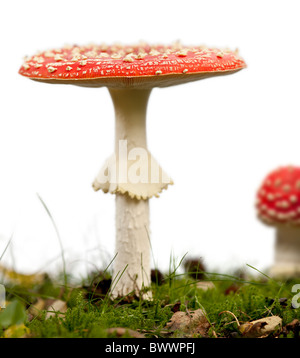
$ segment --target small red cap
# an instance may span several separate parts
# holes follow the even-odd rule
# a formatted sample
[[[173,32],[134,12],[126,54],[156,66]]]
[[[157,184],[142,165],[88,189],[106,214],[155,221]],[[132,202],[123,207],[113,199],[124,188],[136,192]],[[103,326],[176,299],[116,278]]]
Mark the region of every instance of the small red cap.
[[[274,225],[281,224],[289,224],[300,225],[300,167],[290,166],[282,167],[275,170],[268,175],[263,182],[257,193],[257,200],[256,205],[258,216],[261,220],[268,224]]]
[[[110,46],[104,45],[70,46],[43,52],[27,58],[18,72],[22,75],[37,80],[59,83],[69,83],[86,86],[137,87],[163,87],[187,82],[211,76],[233,73],[247,66],[236,51],[214,49],[201,46],[193,47],[184,47],[178,44],[170,46],[157,45],[153,46],[144,43],[132,46],[114,45]]]

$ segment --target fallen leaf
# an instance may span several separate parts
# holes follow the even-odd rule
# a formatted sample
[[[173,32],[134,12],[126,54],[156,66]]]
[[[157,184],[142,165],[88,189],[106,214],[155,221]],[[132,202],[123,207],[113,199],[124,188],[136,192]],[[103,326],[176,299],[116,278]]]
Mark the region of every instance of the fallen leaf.
[[[284,336],[288,336],[286,335],[290,332],[293,332],[294,336],[294,338],[299,338],[300,328],[300,323],[298,319],[294,319],[283,327],[282,332]]]
[[[174,332],[175,331],[181,331],[191,336],[195,334],[199,334],[204,337],[207,336],[210,325],[203,310],[198,308],[197,310],[184,312],[180,311],[175,312],[168,323],[167,322],[166,328],[170,331]]]
[[[215,287],[214,283],[210,281],[199,281],[198,283],[197,281],[196,287],[203,290],[204,291],[206,291],[210,289],[214,289]]]
[[[47,309],[48,311],[46,315],[46,319],[51,318],[49,317],[55,316],[58,312],[58,317],[64,317],[63,312],[64,314],[67,310],[67,305],[65,301],[59,300],[55,300]]]
[[[41,299],[43,298],[38,298],[36,302],[29,307],[28,312],[28,313],[34,317],[38,316],[44,308],[46,304],[45,300]]]
[[[11,326],[4,331],[4,338],[25,338],[30,332],[29,328],[27,327],[23,324],[17,324]]]
[[[292,330],[299,329],[300,325],[300,323],[298,319],[294,319],[294,320],[287,324],[286,327],[287,329]]]
[[[0,265],[0,272],[4,278],[2,279],[5,281],[9,282],[13,284],[20,285],[24,287],[30,287],[36,284],[40,284],[44,282],[46,276],[47,275],[43,273],[41,274],[30,274],[32,275],[27,274],[23,274],[10,269],[2,265]]]
[[[266,337],[270,334],[282,328],[282,319],[278,316],[271,316],[264,318],[248,322],[245,323],[239,326],[239,330],[243,336],[243,337],[248,338],[255,338],[262,337],[260,338]]]

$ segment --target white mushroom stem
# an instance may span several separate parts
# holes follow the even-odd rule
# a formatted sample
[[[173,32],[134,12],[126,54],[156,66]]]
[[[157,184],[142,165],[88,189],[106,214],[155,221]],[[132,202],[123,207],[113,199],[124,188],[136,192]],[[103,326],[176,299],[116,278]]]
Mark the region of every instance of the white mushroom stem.
[[[150,263],[150,250],[149,223],[149,200],[142,200],[132,199],[125,195],[116,194],[116,251],[117,255],[113,263],[114,267],[112,290],[112,296],[115,298],[119,296],[123,296],[131,293],[138,296],[142,295],[143,298],[151,298],[151,292],[144,293],[144,288],[150,286],[151,282],[150,274],[151,270]]]
[[[151,90],[141,89],[137,90],[131,89],[109,89],[115,109],[116,123],[116,134],[115,153],[108,158],[95,179],[93,183],[94,190],[102,190],[106,193],[109,192],[113,194],[125,194],[137,199],[149,199],[154,196],[158,197],[163,189],[167,189],[168,185],[173,184],[172,180],[162,169],[147,149],[146,134],[146,113],[148,100]]]
[[[141,147],[147,150],[146,127],[146,116],[148,100],[152,89],[127,89],[109,89],[110,94],[114,105],[116,122],[115,131],[115,152],[119,153],[119,140],[127,140],[128,151],[134,148]]]
[[[300,228],[295,226],[285,226],[284,225],[276,227],[275,259],[273,267],[271,269],[271,274],[276,277],[289,278],[293,277],[300,276]]]
[[[111,293],[113,297],[123,296],[132,292],[139,296],[144,287],[148,287],[151,283],[150,274],[151,270],[150,265],[149,217],[149,200],[130,198],[126,193],[122,194],[116,193],[116,251],[117,255],[113,263],[114,268],[112,289]],[[147,148],[146,133],[146,113],[148,100],[151,90],[117,89],[109,89],[114,104],[116,121],[115,134],[115,152],[117,156],[117,162],[122,165],[127,165],[127,158],[118,158],[119,154],[119,140],[127,140],[127,146],[128,152],[134,148]],[[142,297],[151,298],[151,293],[149,292]],[[118,181],[123,180],[119,178]]]

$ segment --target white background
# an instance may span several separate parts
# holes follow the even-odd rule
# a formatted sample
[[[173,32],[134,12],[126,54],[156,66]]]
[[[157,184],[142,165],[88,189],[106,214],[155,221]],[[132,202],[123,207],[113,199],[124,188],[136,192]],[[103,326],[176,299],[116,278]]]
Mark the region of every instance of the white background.
[[[300,146],[299,138],[300,120],[299,108],[300,58],[299,36],[300,32],[299,0],[278,1],[274,0],[146,1],[54,0],[46,2],[36,0],[2,1],[0,6],[0,68],[1,72],[0,139],[0,254],[4,249],[9,238],[13,233],[13,240],[1,262],[23,272],[34,272],[38,270],[55,270],[61,266],[60,246],[51,222],[35,193],[43,198],[52,214],[60,232],[67,260],[67,270],[82,276],[95,267],[104,268],[114,255],[114,196],[92,191],[91,183],[106,158],[112,153],[114,137],[114,112],[107,88],[94,89],[40,84],[17,75],[24,56],[46,49],[57,48],[66,44],[108,43],[119,42],[131,44],[143,40],[153,43],[168,44],[180,39],[184,45],[201,45],[238,48],[248,67],[234,75],[209,79],[169,88],[153,90],[148,107],[148,139],[149,149],[175,183],[157,199],[151,199],[151,230],[154,262],[162,271],[168,270],[171,255],[178,261],[185,253],[204,258],[208,270],[229,271],[250,264],[265,271],[273,261],[275,230],[265,226],[256,219],[254,205],[256,190],[265,176],[279,165],[293,164],[299,166]]]

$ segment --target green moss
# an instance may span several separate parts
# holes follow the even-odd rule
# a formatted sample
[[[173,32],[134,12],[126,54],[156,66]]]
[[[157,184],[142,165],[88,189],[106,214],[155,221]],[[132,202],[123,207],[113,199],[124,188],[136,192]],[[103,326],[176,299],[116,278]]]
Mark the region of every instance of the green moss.
[[[300,319],[300,310],[292,307],[292,287],[296,282],[291,281],[283,283],[265,279],[261,280],[256,278],[247,281],[229,276],[212,275],[206,278],[213,281],[215,288],[204,290],[197,287],[197,281],[184,275],[177,276],[172,274],[166,277],[161,285],[153,284],[153,301],[143,301],[138,298],[112,302],[106,294],[102,295],[96,300],[92,299],[84,287],[69,288],[59,286],[47,278],[43,284],[29,288],[20,286],[8,288],[10,300],[18,300],[27,312],[30,307],[39,297],[45,299],[60,299],[66,301],[68,309],[65,313],[59,314],[46,319],[46,311],[41,311],[37,316],[28,318],[25,322],[30,331],[29,337],[72,337],[77,338],[108,337],[108,328],[117,327],[126,328],[143,333],[148,337],[165,337],[166,325],[174,313],[175,308],[183,311],[201,308],[205,310],[211,326],[210,335],[216,334],[220,337],[230,337],[239,331],[234,316],[241,323],[273,315],[281,316],[284,325],[295,319]],[[293,337],[293,332],[287,332],[287,337]]]

